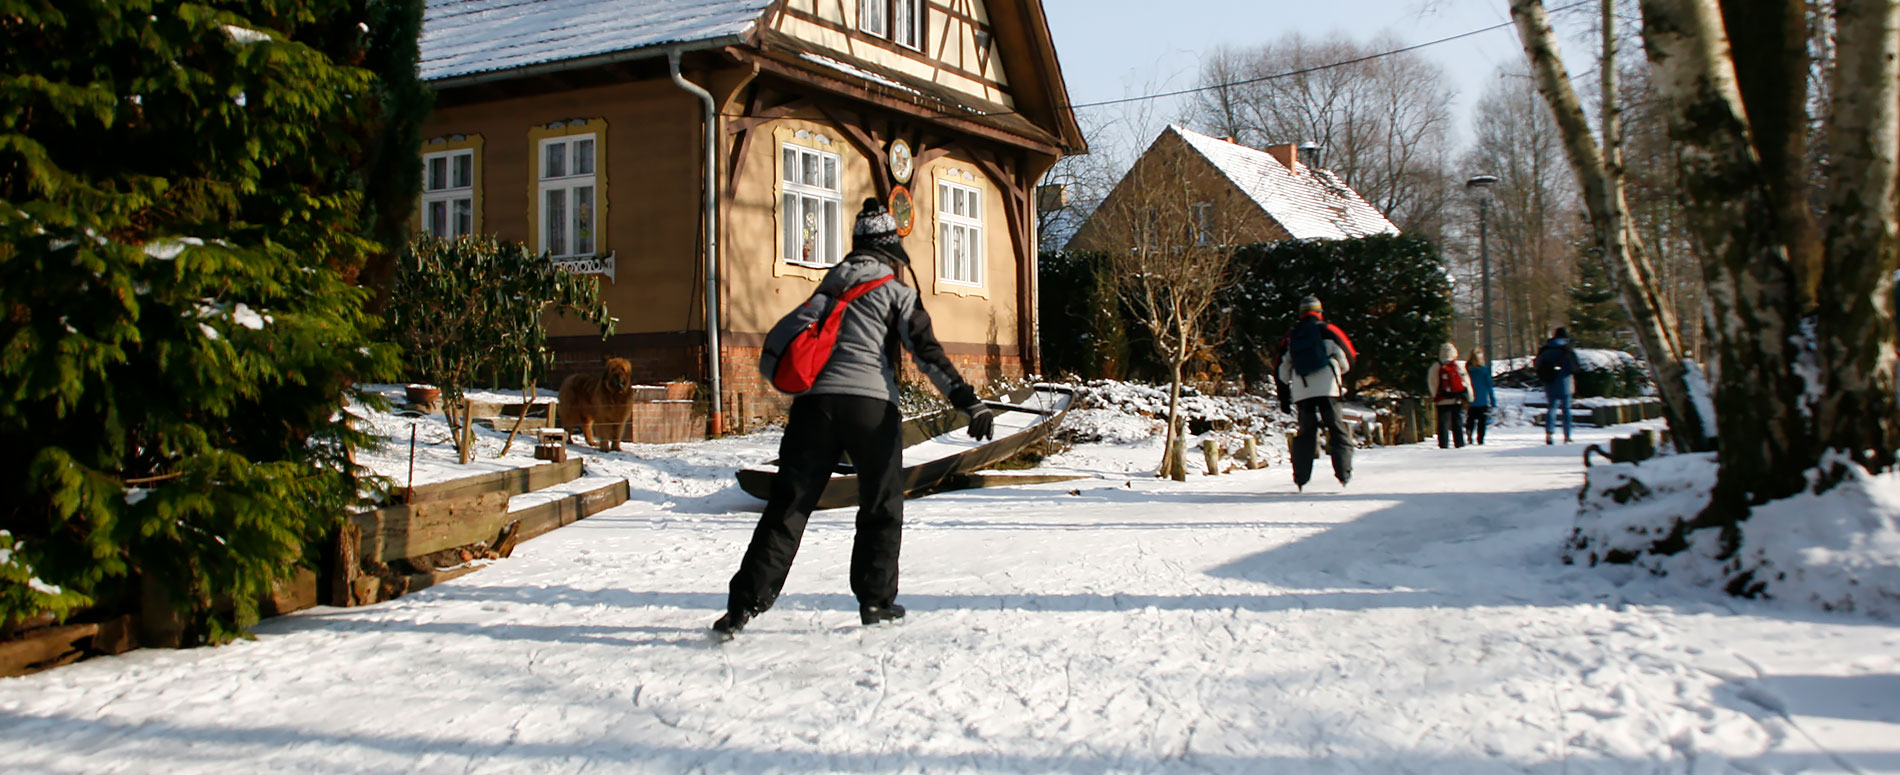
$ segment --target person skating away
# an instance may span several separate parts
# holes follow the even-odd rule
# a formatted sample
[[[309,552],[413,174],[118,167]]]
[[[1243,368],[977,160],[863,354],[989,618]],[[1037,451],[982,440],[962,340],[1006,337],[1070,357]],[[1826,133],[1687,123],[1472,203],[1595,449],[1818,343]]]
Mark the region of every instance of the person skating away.
[[[1433,397],[1436,408],[1438,446],[1442,449],[1452,445],[1461,448],[1465,445],[1464,409],[1473,399],[1472,385],[1464,363],[1457,359],[1458,354],[1454,344],[1448,342],[1441,345],[1438,363],[1427,373],[1428,391]]]
[[[900,277],[867,291],[845,306],[834,350],[810,388],[793,399],[770,495],[739,568],[730,581],[727,613],[711,625],[717,636],[729,637],[774,604],[784,585],[808,519],[843,452],[848,452],[857,472],[859,501],[849,583],[858,603],[863,625],[904,619],[906,609],[896,603],[904,496],[895,348],[909,349],[917,366],[956,407],[969,415],[968,435],[979,440],[992,437],[993,417],[945,354],[915,290],[903,284]],[[891,215],[880,201],[868,198],[854,224],[851,253],[828,272],[816,290],[831,300],[868,282],[895,275],[910,263]]]
[[[1282,341],[1278,378],[1288,386],[1298,414],[1298,431],[1294,442],[1293,463],[1295,484],[1302,490],[1311,477],[1313,462],[1317,455],[1317,434],[1323,421],[1329,436],[1329,454],[1337,480],[1344,486],[1351,480],[1352,437],[1343,419],[1340,400],[1345,391],[1345,374],[1350,373],[1357,352],[1342,330],[1324,320],[1321,302],[1314,295],[1302,299],[1300,320]]]
[[[1485,443],[1489,413],[1497,404],[1490,364],[1482,347],[1474,347],[1469,354],[1466,363],[1466,368],[1472,387],[1472,401],[1467,413],[1466,426],[1466,437],[1470,443],[1481,445]]]
[[[1571,411],[1574,377],[1581,369],[1578,357],[1568,338],[1566,327],[1557,327],[1553,335],[1542,347],[1534,360],[1535,373],[1543,387],[1548,406],[1545,418],[1546,444],[1552,444],[1556,417],[1561,407],[1564,443],[1571,443],[1573,422]]]

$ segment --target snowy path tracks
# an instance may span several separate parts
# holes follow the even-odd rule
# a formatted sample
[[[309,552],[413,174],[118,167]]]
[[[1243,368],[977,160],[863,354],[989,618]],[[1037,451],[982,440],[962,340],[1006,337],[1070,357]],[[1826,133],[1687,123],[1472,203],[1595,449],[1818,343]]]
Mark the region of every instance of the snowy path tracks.
[[[258,640],[212,650],[144,651],[0,683],[0,740],[8,773],[403,773],[1210,772],[1233,773],[1641,773],[1900,772],[1900,629],[1861,619],[1798,614],[1558,561],[1573,506],[1581,446],[1543,447],[1540,432],[1502,430],[1487,447],[1444,451],[1424,445],[1362,452],[1351,489],[1325,482],[1296,494],[1283,467],[1175,483],[1119,472],[1152,464],[1153,448],[1085,447],[1049,464],[1099,476],[1079,483],[946,494],[911,502],[905,539],[902,626],[859,627],[847,583],[851,513],[816,515],[783,599],[730,644],[705,638],[756,515],[744,498],[648,496],[524,545],[510,561],[373,608],[314,610],[261,625]]]

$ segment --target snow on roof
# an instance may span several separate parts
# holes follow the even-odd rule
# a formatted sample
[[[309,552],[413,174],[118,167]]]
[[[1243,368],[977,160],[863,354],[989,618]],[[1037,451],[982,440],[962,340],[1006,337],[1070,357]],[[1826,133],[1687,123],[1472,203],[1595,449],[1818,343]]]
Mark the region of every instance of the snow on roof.
[[[1343,239],[1382,233],[1398,234],[1398,227],[1330,171],[1315,170],[1297,161],[1291,170],[1269,153],[1175,126],[1170,128],[1232,181],[1295,239]]]
[[[773,0],[427,0],[420,44],[420,73],[422,80],[431,81],[678,43],[687,43],[746,33]]]
[[[894,89],[914,94],[921,93],[917,90],[892,79],[857,66],[828,57],[808,52],[802,52],[798,55],[803,59],[849,75]]]

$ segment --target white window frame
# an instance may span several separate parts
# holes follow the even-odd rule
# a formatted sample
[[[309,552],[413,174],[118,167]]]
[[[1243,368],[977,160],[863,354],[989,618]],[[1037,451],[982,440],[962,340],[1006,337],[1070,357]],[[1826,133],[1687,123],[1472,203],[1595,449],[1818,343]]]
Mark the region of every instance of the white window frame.
[[[475,154],[471,147],[423,154],[423,188],[420,211],[422,232],[434,237],[451,238],[470,235],[474,232]],[[457,159],[467,158],[466,180],[457,181]],[[441,185],[437,185],[434,166],[441,163]],[[441,207],[438,219],[437,206]]]
[[[601,254],[598,170],[599,140],[595,133],[581,133],[541,139],[536,148],[537,207],[539,232],[535,237],[543,252],[553,259],[589,258]],[[550,147],[561,146],[561,169],[550,170]],[[561,193],[561,218],[554,218],[550,206],[550,193]],[[578,237],[585,230],[589,242],[583,246]],[[580,151],[583,142],[587,143],[588,153],[584,155]],[[587,168],[585,172],[577,172],[584,160]],[[583,194],[586,198],[582,206],[576,206]]]
[[[891,10],[888,0],[859,0],[858,11],[858,24],[860,31],[882,38],[891,38]]]
[[[781,162],[779,202],[781,220],[779,239],[781,259],[794,265],[827,267],[841,262],[848,242],[843,226],[842,159],[839,154],[822,151],[799,144],[787,142],[781,145]]]
[[[936,202],[938,230],[937,249],[938,279],[946,284],[980,287],[984,284],[984,232],[983,213],[985,208],[981,189],[939,177],[937,181]],[[968,246],[967,255],[953,255],[953,249],[959,246]]]
[[[929,4],[923,0],[891,0],[889,17],[890,39],[901,46],[915,50],[921,50],[926,33],[925,18]]]
[[[1211,244],[1213,240],[1213,207],[1211,202],[1196,202],[1191,205],[1192,223],[1194,230],[1194,245],[1199,246],[1206,246]]]

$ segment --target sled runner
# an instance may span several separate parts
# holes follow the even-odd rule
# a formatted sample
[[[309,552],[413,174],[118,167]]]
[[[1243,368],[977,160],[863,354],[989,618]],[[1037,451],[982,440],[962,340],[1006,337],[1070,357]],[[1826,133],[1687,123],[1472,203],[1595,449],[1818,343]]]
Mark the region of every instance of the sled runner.
[[[1001,400],[983,402],[995,416],[995,439],[985,442],[974,441],[963,431],[968,417],[954,408],[904,421],[904,491],[907,498],[922,496],[966,475],[992,467],[1048,436],[1057,426],[1075,399],[1071,388],[1049,385],[1039,385],[1010,394]],[[819,510],[857,505],[858,492],[855,469],[848,461],[840,464],[818,500]],[[736,472],[742,491],[761,499],[768,499],[777,469],[775,460],[758,467]]]

